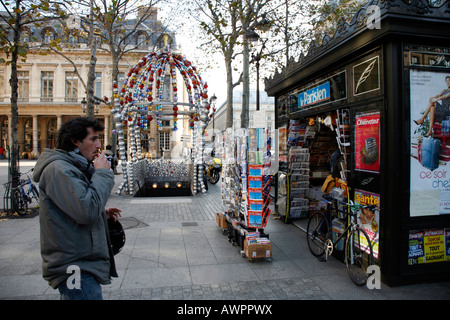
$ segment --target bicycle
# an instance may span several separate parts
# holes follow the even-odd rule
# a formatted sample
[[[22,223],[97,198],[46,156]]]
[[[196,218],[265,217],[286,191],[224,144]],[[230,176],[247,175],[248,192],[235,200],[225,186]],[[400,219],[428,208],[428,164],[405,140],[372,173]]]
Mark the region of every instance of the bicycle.
[[[350,199],[349,203],[323,195],[327,203],[327,215],[321,211],[314,212],[309,219],[307,227],[307,240],[308,246],[312,254],[317,257],[322,257],[325,253],[325,261],[342,238],[346,237],[344,252],[344,258],[348,273],[351,279],[356,285],[361,286],[366,284],[368,277],[367,268],[373,264],[374,259],[372,245],[370,239],[365,230],[359,227],[357,223],[357,216],[356,212],[364,208],[371,210],[375,209],[376,205],[366,205],[354,204]],[[342,234],[333,241],[332,238],[332,232],[330,225],[332,218],[340,218],[338,213],[342,213],[348,221],[346,228]],[[348,210],[343,210],[339,208],[339,204],[344,208]]]
[[[16,212],[20,215],[25,215],[28,209],[28,203],[31,203],[34,198],[39,205],[39,192],[37,188],[33,183],[29,175],[34,169],[32,168],[25,173],[27,179],[20,180],[19,185],[14,189],[13,194],[14,203]],[[29,185],[28,190],[24,190],[27,185]],[[20,172],[19,175],[23,175]]]

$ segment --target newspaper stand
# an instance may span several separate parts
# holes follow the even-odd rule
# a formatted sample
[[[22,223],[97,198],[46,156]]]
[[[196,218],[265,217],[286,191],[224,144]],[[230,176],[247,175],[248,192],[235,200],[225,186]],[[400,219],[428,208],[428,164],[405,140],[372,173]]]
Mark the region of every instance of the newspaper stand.
[[[287,135],[291,122],[314,123],[316,127],[329,128],[334,131],[343,159],[340,163],[340,177],[351,188],[350,199],[356,203],[377,205],[374,213],[358,212],[359,223],[370,235],[374,251],[374,264],[379,267],[378,277],[389,286],[405,285],[430,281],[449,281],[450,274],[450,200],[448,168],[450,164],[447,115],[448,109],[448,77],[450,73],[450,22],[449,17],[450,1],[368,0],[353,17],[340,25],[332,37],[326,36],[321,46],[316,46],[265,81],[265,89],[269,96],[275,97],[275,127],[284,141],[278,144],[281,150],[279,172],[286,172],[295,161],[286,158],[290,141]],[[311,144],[309,163],[318,164],[310,174],[315,179],[307,192],[316,200],[307,204],[312,212],[320,205],[319,193],[315,192],[325,179],[319,165],[323,157],[323,145],[314,148]],[[289,191],[283,199],[289,209]],[[308,147],[302,140],[294,146]],[[439,106],[447,109],[438,113]],[[370,26],[376,15],[376,23]]]
[[[239,246],[241,255],[252,261],[258,258],[271,258],[272,253],[269,235],[264,232],[271,210],[268,208],[273,198],[269,195],[271,187],[270,183],[271,179],[269,172],[271,164],[271,138],[265,136],[265,128],[251,128],[249,129],[238,129],[234,131],[228,128],[226,133],[227,139],[224,139],[224,161],[222,187],[222,197],[224,205],[228,207],[225,218],[227,224],[226,231],[228,241],[234,245]]]

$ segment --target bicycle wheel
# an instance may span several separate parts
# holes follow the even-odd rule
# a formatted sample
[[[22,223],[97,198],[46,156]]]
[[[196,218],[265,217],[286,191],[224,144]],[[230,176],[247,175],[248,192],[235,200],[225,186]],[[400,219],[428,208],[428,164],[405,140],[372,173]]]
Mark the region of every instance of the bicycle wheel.
[[[350,230],[346,240],[345,251],[345,260],[348,273],[351,279],[356,285],[361,286],[365,285],[368,278],[367,268],[373,264],[373,249],[369,238],[367,234],[363,229],[357,227],[351,231]]]
[[[329,233],[330,229],[328,221],[326,218],[325,214],[320,211],[317,211],[310,217],[308,222],[307,229],[307,243],[309,248],[311,252],[314,256],[318,257],[322,256],[325,252],[325,242],[328,238]]]
[[[39,192],[35,185],[31,185],[31,189],[32,197],[33,198],[36,200],[37,204],[39,204]]]
[[[27,211],[28,207],[27,201],[23,198],[23,195],[21,191],[19,190],[15,190],[13,194],[13,206],[14,204],[13,210],[19,214],[20,215],[25,215]]]

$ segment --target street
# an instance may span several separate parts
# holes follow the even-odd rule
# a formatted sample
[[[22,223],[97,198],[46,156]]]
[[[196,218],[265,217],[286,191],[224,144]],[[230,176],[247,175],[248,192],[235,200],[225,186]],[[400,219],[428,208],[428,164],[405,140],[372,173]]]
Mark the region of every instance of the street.
[[[126,234],[126,243],[122,251],[115,257],[120,278],[114,278],[111,285],[103,286],[103,296],[105,300],[248,300],[354,300],[417,299],[425,300],[450,299],[450,282],[429,283],[390,288],[382,283],[381,289],[370,289],[366,287],[356,287],[351,281],[343,263],[332,257],[326,262],[322,262],[312,256],[308,249],[304,232],[296,226],[271,219],[264,231],[269,234],[273,246],[272,261],[261,260],[252,263],[240,255],[240,248],[231,244],[215,222],[215,213],[223,210],[221,203],[220,182],[216,185],[210,185],[207,193],[194,196],[163,198],[135,198],[128,196],[117,196],[115,192],[122,179],[122,175],[115,175],[116,183],[107,206],[122,209],[122,221]],[[58,300],[60,294],[47,285],[41,274],[41,260],[39,248],[39,217],[16,219],[4,219],[0,221],[0,299],[29,300],[42,299]],[[0,182],[2,187],[7,179],[7,160],[0,161]],[[21,161],[20,166],[22,173],[34,165],[34,161]]]

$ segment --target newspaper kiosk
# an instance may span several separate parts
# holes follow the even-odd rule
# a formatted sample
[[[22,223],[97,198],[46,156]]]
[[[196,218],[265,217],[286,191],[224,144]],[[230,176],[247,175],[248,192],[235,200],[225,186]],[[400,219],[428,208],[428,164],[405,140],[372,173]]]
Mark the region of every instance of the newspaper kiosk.
[[[382,281],[391,286],[428,281],[450,281],[450,45],[450,1],[380,1],[368,2],[355,16],[350,23],[340,22],[333,38],[325,37],[320,47],[311,46],[307,54],[267,79],[265,89],[276,101],[276,127],[279,132],[280,142],[280,174],[289,176],[291,147],[309,148],[309,193],[305,195],[311,212],[321,206],[316,193],[329,173],[328,165],[334,150],[338,149],[342,155],[339,177],[348,188],[348,197],[355,202],[377,204],[377,209],[368,215],[361,213],[359,223],[371,233],[377,264],[380,268]],[[284,207],[287,217],[291,213],[293,198],[288,196]],[[377,11],[379,20],[372,20]]]

